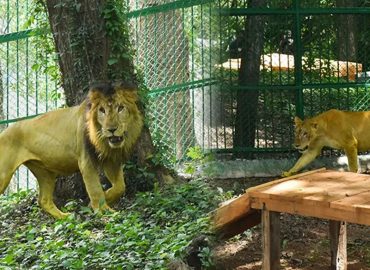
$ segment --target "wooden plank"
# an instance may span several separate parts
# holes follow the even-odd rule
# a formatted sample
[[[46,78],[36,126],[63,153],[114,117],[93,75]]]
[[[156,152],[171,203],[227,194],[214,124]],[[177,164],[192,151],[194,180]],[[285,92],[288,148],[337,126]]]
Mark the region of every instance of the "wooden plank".
[[[293,179],[297,179],[301,177],[314,174],[318,172],[321,172],[326,170],[326,168],[322,168],[314,170],[313,170],[302,173],[287,177],[271,181],[267,183],[253,187],[250,188],[245,191],[249,193],[254,192],[261,191],[267,188],[283,182]]]
[[[269,194],[268,192],[264,192],[263,199],[268,194],[270,199],[282,200],[295,201],[310,206],[312,205],[324,207],[330,207],[330,205],[333,201],[337,201],[346,198],[358,195],[359,194],[370,191],[370,177],[367,177],[365,181],[362,179],[366,178],[359,178],[359,182],[352,182],[348,183],[344,182],[340,182],[339,187],[337,184],[333,185],[329,183],[318,183],[306,184],[304,188],[297,190],[292,189],[292,190],[287,189],[281,194]],[[260,194],[254,194],[254,197],[260,197]]]
[[[253,209],[251,209],[251,210],[247,215],[240,217],[238,218],[240,219],[235,220],[231,223],[226,224],[222,227],[218,227],[216,231],[215,232],[219,238],[223,239],[227,239],[232,237],[245,231],[261,223],[261,211]]]
[[[294,194],[294,196],[272,195],[268,198],[273,200],[280,201],[294,202],[298,204],[306,205],[308,207],[314,206],[315,207],[323,207],[330,208],[332,202],[335,201],[339,200],[345,197],[346,196],[340,193],[330,192],[332,193],[326,192],[319,192],[317,193],[299,194]],[[346,208],[346,205],[343,205],[342,208]],[[263,197],[260,199],[268,199],[264,197]],[[254,196],[259,198],[261,196]]]
[[[324,170],[326,171],[322,171],[314,176],[314,178],[309,175],[307,176],[298,177],[301,179],[305,179],[309,180],[316,181],[319,179],[324,179],[333,181],[337,181],[342,178],[343,178],[347,179],[344,181],[357,181],[352,178],[359,178],[357,177],[364,178],[369,177],[369,175],[356,173],[350,172],[343,172],[331,170]]]
[[[365,202],[367,203],[364,203],[360,205],[356,205],[355,210],[356,214],[358,215],[362,215],[366,214],[370,215],[370,202]]]
[[[262,232],[263,241],[262,243],[263,253],[262,270],[280,270],[280,213],[276,212],[272,212],[267,210],[262,210]]]
[[[285,178],[270,182],[263,185],[257,186],[247,191],[252,195],[259,193],[279,194],[279,193],[283,194],[290,195],[292,191],[302,191],[309,187],[312,189],[331,189],[335,188],[339,190],[343,190],[343,194],[347,191],[346,186],[349,184],[357,184],[364,181],[370,181],[370,176],[368,175],[349,173],[343,173],[331,171],[323,171],[319,172],[314,172],[313,174],[309,175],[298,176],[293,179],[285,179]],[[313,190],[314,194],[317,190]]]
[[[330,220],[329,225],[330,246],[331,256],[331,263],[330,270],[346,270],[347,268],[347,226],[346,222]]]
[[[259,189],[255,189],[249,193],[251,197],[289,201],[293,201],[305,204],[325,207],[329,207],[331,202],[361,193],[370,191],[370,176],[351,173],[342,173],[329,171],[312,174],[310,179],[305,176],[302,178],[280,182],[267,188]]]
[[[218,230],[227,225],[236,221],[242,217],[248,215],[251,209],[250,204],[249,194],[247,193],[223,203],[222,206],[215,210],[212,217],[213,221],[213,225],[216,230]]]
[[[361,212],[361,214],[351,211],[326,207],[321,207],[309,206],[301,204],[294,202],[282,201],[269,199],[251,198],[251,207],[255,209],[262,209],[264,208],[271,211],[282,212],[293,214],[299,214],[305,216],[309,216],[334,220],[343,221],[367,225],[370,225],[370,213],[366,212]]]
[[[349,197],[345,197],[330,203],[330,207],[336,209],[340,209],[344,210],[355,211],[359,208],[365,208],[365,212],[366,210],[370,204],[370,191],[366,191],[368,192],[363,192]]]
[[[270,188],[260,192],[258,191],[251,193],[251,196],[265,198],[283,198],[289,200],[303,200],[307,197],[311,197],[317,195],[319,195],[322,201],[326,197],[331,196],[336,193],[335,191],[340,189],[340,184],[332,181],[325,181],[315,182],[299,179],[291,180],[281,183]],[[332,190],[334,192],[328,192]]]

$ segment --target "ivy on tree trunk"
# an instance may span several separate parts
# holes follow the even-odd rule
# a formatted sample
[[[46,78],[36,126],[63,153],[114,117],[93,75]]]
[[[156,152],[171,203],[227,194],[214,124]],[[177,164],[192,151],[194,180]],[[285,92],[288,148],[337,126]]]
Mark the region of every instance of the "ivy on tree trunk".
[[[3,102],[4,89],[3,86],[3,76],[1,70],[1,62],[0,65],[0,120],[4,120]],[[4,124],[0,124],[0,133],[5,127],[5,125]]]

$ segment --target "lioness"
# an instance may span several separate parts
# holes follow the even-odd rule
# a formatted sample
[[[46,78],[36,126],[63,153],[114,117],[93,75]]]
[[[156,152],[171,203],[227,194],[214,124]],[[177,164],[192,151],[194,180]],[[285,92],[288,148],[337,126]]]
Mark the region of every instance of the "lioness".
[[[316,158],[320,154],[323,147],[326,146],[336,149],[340,149],[344,151],[348,158],[349,170],[353,172],[358,172],[358,166],[357,151],[363,151],[370,150],[370,111],[360,112],[355,112],[343,111],[332,109],[317,116],[303,121],[299,118],[295,116],[295,138],[294,147],[299,150],[303,154],[292,168],[288,171],[282,174],[286,177],[296,173]]]
[[[102,211],[110,209],[108,205],[118,199],[125,192],[125,186],[122,165],[140,134],[143,124],[143,118],[136,104],[138,98],[136,86],[128,83],[113,84],[105,83],[91,87],[85,100],[81,105],[49,112],[30,120],[21,121],[12,125],[0,134],[0,195],[4,192],[10,181],[15,170],[22,164],[28,167],[38,180],[39,188],[39,205],[47,212],[56,218],[65,218],[68,214],[59,210],[53,202],[53,193],[55,185],[55,178],[59,175],[67,175],[79,170],[82,174],[84,183],[93,209]],[[99,177],[99,171],[103,171],[113,187],[103,192]]]

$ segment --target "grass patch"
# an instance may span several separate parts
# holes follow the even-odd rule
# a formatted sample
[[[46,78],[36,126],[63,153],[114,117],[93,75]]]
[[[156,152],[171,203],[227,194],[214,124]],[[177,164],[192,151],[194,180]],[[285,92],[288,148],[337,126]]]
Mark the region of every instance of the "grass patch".
[[[175,258],[182,258],[185,250],[193,238],[201,234],[209,234],[209,221],[208,212],[215,208],[219,200],[218,194],[201,181],[192,182],[138,194],[133,201],[123,200],[120,204],[120,211],[102,216],[98,216],[91,212],[90,208],[82,206],[77,202],[73,201],[67,204],[65,210],[75,213],[66,220],[56,221],[48,216],[37,206],[36,193],[32,191],[16,193],[0,199],[0,269],[144,269],[165,269],[169,261]]]

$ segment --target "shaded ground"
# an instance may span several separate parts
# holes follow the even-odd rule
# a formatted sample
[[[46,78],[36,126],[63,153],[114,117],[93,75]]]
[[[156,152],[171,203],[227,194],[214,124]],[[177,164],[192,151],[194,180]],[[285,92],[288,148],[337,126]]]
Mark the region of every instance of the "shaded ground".
[[[287,214],[282,214],[281,221],[281,269],[293,270],[321,270],[330,269],[330,256],[328,232],[329,225],[327,220],[320,219]],[[261,264],[262,252],[261,245],[261,226],[259,225],[229,240],[220,242],[213,250],[213,254],[216,270],[261,270]],[[348,224],[347,229],[348,245],[347,243],[348,261],[348,270],[370,270],[370,226],[365,226],[354,224]],[[264,179],[260,180],[256,179],[236,179],[231,180],[217,180],[214,185],[221,187],[225,190],[233,190],[238,193],[242,193],[244,189],[272,180],[270,179]]]

